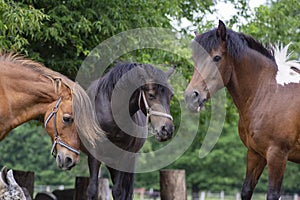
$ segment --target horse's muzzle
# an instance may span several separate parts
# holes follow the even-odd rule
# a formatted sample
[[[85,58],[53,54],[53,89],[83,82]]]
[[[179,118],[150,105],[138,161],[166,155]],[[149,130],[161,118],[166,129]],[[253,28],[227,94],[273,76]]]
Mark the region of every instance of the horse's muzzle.
[[[200,112],[204,106],[206,101],[207,101],[206,95],[201,95],[197,90],[193,90],[191,91],[186,91],[185,94],[185,101],[189,110],[193,112]]]
[[[156,131],[156,139],[161,142],[171,139],[173,135],[174,129],[174,124],[172,123],[165,123],[167,124],[163,125],[159,131]]]
[[[56,158],[57,166],[62,169],[65,170],[69,170],[76,165],[77,162],[69,155],[68,154],[64,154],[60,152],[58,152]]]

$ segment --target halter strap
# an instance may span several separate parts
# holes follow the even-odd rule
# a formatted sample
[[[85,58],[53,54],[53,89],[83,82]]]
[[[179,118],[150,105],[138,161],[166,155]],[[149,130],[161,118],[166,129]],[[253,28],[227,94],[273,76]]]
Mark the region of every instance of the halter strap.
[[[60,97],[57,101],[51,112],[48,116],[46,120],[45,119],[44,127],[46,128],[47,125],[51,118],[54,117],[54,139],[53,144],[51,150],[51,154],[55,157],[56,155],[55,148],[57,144],[58,144],[64,147],[78,155],[80,154],[80,151],[63,142],[60,137],[58,133],[57,126],[56,114],[58,110],[59,104],[61,103],[62,97]]]
[[[139,95],[139,99],[138,103],[140,108],[141,108],[140,103],[142,97],[145,106],[146,112],[146,124],[148,125],[150,118],[151,115],[153,115],[167,118],[171,120],[173,120],[173,117],[169,114],[158,111],[156,111],[152,110],[152,109],[148,104],[146,98],[145,93],[142,89]]]
[[[57,101],[51,112],[48,116],[46,120],[45,119],[44,127],[46,128],[47,125],[50,120],[53,116],[54,115],[57,113],[59,104],[61,103],[62,97],[60,97]],[[57,135],[56,129],[55,131],[55,135]],[[56,125],[56,122],[55,123]]]

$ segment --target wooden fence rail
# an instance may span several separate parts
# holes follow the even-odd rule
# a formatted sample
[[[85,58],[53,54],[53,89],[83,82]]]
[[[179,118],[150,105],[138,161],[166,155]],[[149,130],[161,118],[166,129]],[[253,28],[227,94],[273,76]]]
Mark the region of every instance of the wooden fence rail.
[[[136,196],[139,196],[141,200],[145,198],[150,199],[173,200],[187,200],[187,195],[185,174],[185,170],[160,170],[160,191],[156,191],[152,190],[148,191],[144,188],[135,189]],[[35,196],[35,200],[86,200],[86,191],[89,180],[89,177],[76,177],[75,185],[75,189],[65,189],[63,190],[57,189],[52,192],[47,191],[39,193]],[[213,199],[224,200],[241,200],[239,193],[229,195],[223,191],[216,193],[201,191],[197,190],[192,190],[192,200],[209,200]],[[34,173],[15,170],[13,172],[15,179],[20,186],[27,189],[32,199],[33,199],[34,189]],[[111,200],[111,192],[109,186],[109,180],[104,178],[99,178],[98,196],[97,200]],[[291,195],[282,195],[281,200],[300,200],[297,194],[293,194]],[[263,195],[254,194],[253,199],[265,199],[265,196]]]

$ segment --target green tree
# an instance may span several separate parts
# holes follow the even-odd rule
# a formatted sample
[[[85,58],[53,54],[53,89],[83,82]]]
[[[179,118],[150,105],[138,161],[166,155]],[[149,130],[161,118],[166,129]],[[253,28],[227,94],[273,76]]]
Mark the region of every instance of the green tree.
[[[299,58],[300,52],[300,42],[299,40],[300,34],[299,30],[300,26],[300,17],[299,12],[300,6],[300,2],[295,0],[279,0],[277,1],[271,1],[269,5],[263,5],[255,9],[254,17],[246,24],[241,26],[240,30],[252,36],[265,43],[277,44],[281,43],[285,45],[292,42],[291,48],[296,52]]]
[[[89,53],[96,46],[106,39],[118,33],[131,29],[143,27],[157,27],[172,28],[171,19],[180,19],[185,16],[192,21],[200,21],[206,10],[207,12],[212,4],[211,0],[201,1],[194,0],[188,1],[143,1],[137,0],[124,2],[115,0],[89,1],[76,0],[72,1],[42,0],[37,1],[33,0],[7,1],[1,0],[0,8],[3,12],[0,16],[0,20],[3,24],[0,27],[0,31],[3,36],[0,41],[3,48],[10,49],[23,53],[42,62],[48,67],[61,72],[71,78],[75,78],[82,61]],[[194,15],[195,10],[203,14]]]
[[[196,0],[184,1],[173,0],[169,1],[142,1],[138,0],[128,1],[107,0],[95,1],[76,0],[72,1],[42,0],[0,0],[0,42],[2,50],[18,52],[43,63],[48,67],[64,74],[72,79],[76,78],[76,73],[82,62],[92,49],[106,39],[120,32],[135,28],[146,27],[160,27],[172,29],[171,20],[185,17],[204,26],[201,21],[205,13],[210,12],[210,8],[213,4],[211,0],[200,1]],[[6,165],[10,168],[35,171],[37,178],[36,184],[71,184],[74,175],[82,174],[87,175],[85,158],[82,167],[76,167],[69,173],[59,172],[55,166],[54,159],[49,155],[50,143],[49,137],[44,134],[40,135],[42,128],[31,125],[27,125],[15,130],[1,143],[1,165]],[[179,64],[185,61],[181,58],[169,55],[165,52],[157,52],[149,50],[134,52],[128,55],[124,55],[122,59],[144,62],[153,62],[161,64]],[[20,142],[19,138],[27,138]],[[180,64],[186,66],[192,67],[188,64]],[[196,10],[198,15],[193,15]],[[33,154],[38,151],[38,155]],[[190,70],[181,70],[186,72]]]

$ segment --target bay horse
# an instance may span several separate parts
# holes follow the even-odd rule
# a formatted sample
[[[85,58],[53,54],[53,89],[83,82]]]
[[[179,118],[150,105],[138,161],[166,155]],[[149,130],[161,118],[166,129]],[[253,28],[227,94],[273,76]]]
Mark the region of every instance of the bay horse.
[[[170,103],[173,93],[167,81],[174,70],[173,67],[166,73],[148,64],[130,63],[119,62],[103,76],[92,83],[87,90],[91,98],[95,103],[96,114],[101,128],[105,131],[107,137],[112,144],[124,151],[135,153],[141,149],[147,137],[147,129],[140,129],[135,127],[136,124],[142,127],[147,127],[148,122],[154,130],[157,141],[165,141],[172,137],[174,130],[173,118],[170,114]],[[117,165],[110,165],[105,163],[110,173],[113,184],[112,191],[113,198],[116,200],[129,200],[133,199],[135,157],[132,159],[122,155],[117,158],[109,154],[112,150],[103,143],[103,151],[108,153],[108,162],[112,159],[116,160]],[[98,175],[101,162],[89,153],[88,158],[90,173],[90,178],[87,193],[87,199],[92,199],[96,198],[98,185]],[[117,122],[117,117],[122,114],[118,113],[123,107],[134,123],[126,121],[124,126]],[[121,90],[123,94],[128,94],[129,102],[122,95],[118,95],[115,104],[113,103],[114,93],[117,90]],[[129,168],[120,169],[120,165],[127,165]],[[129,130],[124,127],[129,125]],[[113,112],[117,109],[117,113]],[[104,156],[100,158],[102,160]]]
[[[44,115],[46,129],[53,142],[51,153],[56,159],[58,167],[66,170],[70,169],[79,162],[80,137],[93,143],[97,140],[106,137],[98,125],[92,104],[85,90],[76,83],[59,73],[49,69],[41,64],[25,58],[19,55],[10,53],[2,53],[0,56],[0,120],[0,141],[4,139],[12,129],[21,124]]]
[[[268,175],[268,181],[267,200],[279,200],[281,193],[282,182],[287,161],[300,163],[300,94],[300,86],[299,81],[292,83],[287,82],[283,83],[278,81],[278,70],[285,67],[287,71],[293,66],[293,62],[285,61],[289,56],[280,56],[283,52],[278,52],[266,47],[250,36],[227,29],[223,22],[219,21],[218,27],[202,34],[197,35],[192,43],[194,67],[194,72],[191,80],[185,91],[185,98],[187,105],[191,111],[198,112],[201,110],[207,100],[217,91],[225,86],[229,92],[238,110],[239,116],[238,130],[240,138],[247,148],[247,163],[246,176],[242,188],[241,196],[243,200],[247,200],[251,199],[254,189],[263,170],[267,165]]]

